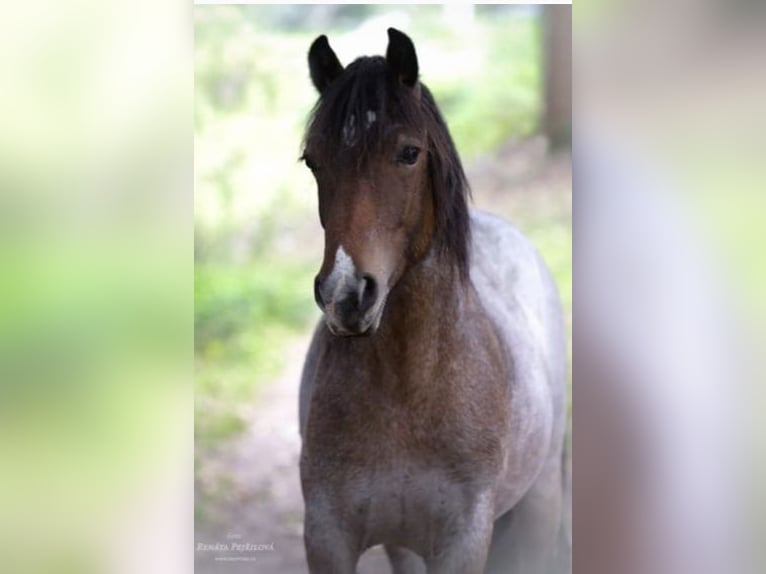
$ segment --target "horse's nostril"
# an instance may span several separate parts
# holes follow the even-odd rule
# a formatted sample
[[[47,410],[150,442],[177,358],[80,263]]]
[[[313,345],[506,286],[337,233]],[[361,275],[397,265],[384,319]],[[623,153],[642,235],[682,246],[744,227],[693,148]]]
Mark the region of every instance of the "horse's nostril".
[[[320,276],[316,276],[314,283],[314,294],[315,300],[320,309],[324,310],[325,304],[321,294],[321,289],[322,283],[319,277]]]
[[[360,298],[359,302],[360,306],[360,312],[364,313],[372,307],[377,299],[378,290],[376,280],[369,274],[364,274],[362,277],[362,285],[360,291]]]

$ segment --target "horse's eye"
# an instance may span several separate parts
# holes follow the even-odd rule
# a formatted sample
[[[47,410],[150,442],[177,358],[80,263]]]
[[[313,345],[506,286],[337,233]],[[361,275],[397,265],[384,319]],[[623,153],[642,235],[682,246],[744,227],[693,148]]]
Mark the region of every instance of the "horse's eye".
[[[414,165],[419,157],[420,149],[414,146],[405,146],[399,153],[397,157],[397,162],[407,165]]]
[[[317,171],[318,167],[316,163],[309,157],[304,155],[302,158],[305,164],[312,172]]]

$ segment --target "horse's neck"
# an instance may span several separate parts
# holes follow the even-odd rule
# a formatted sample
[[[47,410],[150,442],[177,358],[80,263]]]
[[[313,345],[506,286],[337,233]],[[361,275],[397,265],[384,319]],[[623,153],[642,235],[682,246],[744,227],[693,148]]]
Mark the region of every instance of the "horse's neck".
[[[458,331],[455,324],[460,324],[463,315],[475,302],[475,295],[469,283],[461,281],[457,272],[431,254],[408,272],[390,294],[385,316],[378,334],[374,337],[376,350],[380,358],[397,372],[396,380],[426,377],[444,357],[444,353],[459,350]]]

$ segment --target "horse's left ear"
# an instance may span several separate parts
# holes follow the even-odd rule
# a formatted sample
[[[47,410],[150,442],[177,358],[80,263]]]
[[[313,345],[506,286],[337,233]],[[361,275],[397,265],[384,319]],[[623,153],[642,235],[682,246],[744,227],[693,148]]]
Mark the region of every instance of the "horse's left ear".
[[[389,28],[388,33],[389,43],[387,48],[386,57],[387,62],[392,72],[397,76],[401,83],[409,87],[415,87],[418,79],[418,63],[414,45],[410,38],[403,33],[393,28]]]

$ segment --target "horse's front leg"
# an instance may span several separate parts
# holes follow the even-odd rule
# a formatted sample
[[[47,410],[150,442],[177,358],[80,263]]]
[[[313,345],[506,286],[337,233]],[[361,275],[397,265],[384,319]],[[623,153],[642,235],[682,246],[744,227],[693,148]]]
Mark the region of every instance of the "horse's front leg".
[[[481,496],[463,516],[465,518],[459,520],[449,528],[447,533],[426,560],[427,574],[483,574],[492,537],[493,517],[492,496],[487,493]]]
[[[393,574],[423,574],[426,572],[424,563],[421,557],[414,552],[406,548],[386,544],[385,549],[391,564]]]
[[[356,541],[349,529],[343,528],[341,524],[334,516],[319,505],[306,504],[304,539],[309,574],[354,574],[360,555]]]
[[[549,460],[532,486],[515,507],[495,522],[492,542],[486,572],[490,574],[504,574],[508,572],[520,572],[526,574],[562,573],[568,571],[569,555],[571,551],[562,529],[563,489],[559,454]]]

